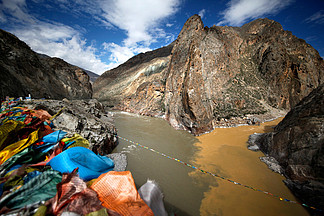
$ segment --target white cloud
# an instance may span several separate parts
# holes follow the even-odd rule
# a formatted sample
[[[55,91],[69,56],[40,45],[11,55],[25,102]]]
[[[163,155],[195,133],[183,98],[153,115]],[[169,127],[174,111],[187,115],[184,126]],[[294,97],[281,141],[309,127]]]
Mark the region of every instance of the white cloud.
[[[222,12],[223,17],[221,21],[216,25],[222,25],[226,24],[234,26],[239,26],[250,20],[277,13],[293,2],[293,0],[231,0],[228,5],[228,8]]]
[[[175,24],[168,23],[167,22],[166,27],[171,27]]]
[[[132,46],[134,47],[121,46],[117,44],[113,43],[104,43],[103,45],[106,50],[111,53],[110,58],[109,60],[112,62],[109,66],[109,68],[112,68],[116,66],[125,62],[136,54],[139,53],[144,52],[142,53],[152,50],[147,47],[143,46]]]
[[[6,16],[4,21],[12,22],[14,25],[10,31],[28,44],[34,51],[48,55],[52,57],[59,57],[72,64],[94,72],[100,74],[108,69],[108,65],[102,62],[96,54],[96,49],[92,46],[86,45],[86,40],[82,39],[80,33],[73,28],[59,23],[49,22],[45,22],[37,19],[28,13],[26,2],[23,0],[3,0],[0,10],[2,14],[9,14],[12,16]]]
[[[206,12],[206,11],[207,10],[204,9],[200,10],[198,14],[201,18],[202,20],[204,16]]]
[[[168,44],[172,43],[176,38],[175,35],[171,34],[170,34],[166,36],[165,39],[165,43]]]
[[[35,22],[35,19],[27,13],[27,9],[25,0],[2,0],[2,2],[0,5],[1,14],[10,13],[12,19],[14,19],[19,22],[27,22],[32,23],[30,22]]]
[[[309,43],[313,41],[315,41],[319,38],[316,36],[309,36],[304,39]]]
[[[311,16],[306,19],[305,21],[309,23],[312,22],[314,22],[318,24],[324,24],[324,10],[321,10],[317,12]]]
[[[56,25],[48,23],[40,23],[42,24],[32,25],[28,26],[28,28],[17,29],[12,32],[22,40],[25,41],[34,51],[48,55],[52,57],[58,57],[63,59],[71,64],[76,65],[82,68],[92,71],[96,73],[101,74],[108,69],[108,65],[107,65],[100,60],[96,54],[96,50],[94,47],[86,45],[86,40],[80,38],[80,36],[78,32],[71,28],[63,25]]]
[[[81,32],[69,26],[59,23],[52,22],[47,20],[41,20],[31,15],[28,10],[26,0],[2,0],[0,7],[0,22],[10,22],[14,24],[10,31],[15,34],[29,45],[34,51],[64,59],[68,62],[99,74],[103,73],[104,71],[124,62],[136,54],[150,50],[150,45],[158,41],[168,41],[174,37],[173,35],[164,31],[160,26],[165,19],[173,14],[177,11],[181,0],[96,0],[92,1],[74,0],[58,0],[50,3],[44,0],[31,0],[35,2],[41,2],[46,7],[52,9],[56,7],[64,12],[73,14],[75,16],[89,16],[110,30],[122,29],[126,34],[126,38],[119,45],[108,42],[103,44],[106,50],[111,55],[107,58],[110,62],[108,65],[101,61],[94,46],[88,44],[86,40],[82,38]]]
[[[108,28],[112,25],[120,29],[125,31],[127,36],[120,45],[113,43],[104,43],[103,46],[110,54],[109,60],[110,60],[109,68],[113,68],[126,61],[130,58],[139,53],[151,50],[149,46],[161,39],[166,42],[175,37],[167,33],[161,28],[159,27],[162,20],[174,14],[178,9],[181,0],[111,0],[100,0],[100,6],[103,12],[100,16],[108,24]],[[166,24],[167,27],[171,27],[173,24]]]
[[[3,23],[7,21],[6,17],[5,16],[1,10],[0,11],[0,23]]]
[[[115,26],[121,29],[126,31],[127,38],[123,41],[126,47],[130,47],[135,45],[137,43],[144,43],[148,45],[155,41],[155,39],[161,35],[161,29],[157,28],[159,25],[161,20],[173,14],[178,10],[179,0],[154,0],[156,1],[148,0],[104,0],[99,3],[103,11],[102,17]]]

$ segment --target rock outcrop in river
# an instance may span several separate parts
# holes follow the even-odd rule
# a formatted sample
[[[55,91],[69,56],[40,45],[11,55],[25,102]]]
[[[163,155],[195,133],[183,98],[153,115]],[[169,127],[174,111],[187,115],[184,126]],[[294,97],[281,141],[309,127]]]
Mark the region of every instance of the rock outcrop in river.
[[[303,40],[296,37],[289,31],[285,31],[279,23],[268,19],[258,19],[241,27],[213,26],[209,28],[205,26],[198,15],[193,15],[185,24],[176,41],[166,47],[136,56],[117,68],[106,72],[94,82],[94,97],[109,102],[109,105],[116,105],[116,108],[145,115],[164,116],[175,128],[188,130],[197,135],[209,131],[218,126],[229,126],[235,124],[243,124],[253,121],[251,115],[259,117],[271,118],[278,115],[277,110],[288,110],[294,106],[314,89],[324,82],[324,62],[317,51]]]
[[[88,74],[82,69],[76,66],[71,65],[59,58],[52,58],[35,52],[26,44],[13,35],[0,29],[0,82],[1,86],[0,91],[0,96],[2,99],[6,96],[17,97],[24,97],[29,95],[30,93],[33,98],[42,98],[61,99],[65,98],[72,99],[87,99],[92,97],[92,87],[90,83]]]
[[[251,135],[249,141],[251,145],[257,145],[261,151],[271,157],[275,158],[280,166],[283,173],[287,178],[285,182],[298,198],[307,204],[322,209],[324,205],[324,83],[314,90],[291,110],[281,122],[275,127],[274,132],[263,134],[257,134]]]

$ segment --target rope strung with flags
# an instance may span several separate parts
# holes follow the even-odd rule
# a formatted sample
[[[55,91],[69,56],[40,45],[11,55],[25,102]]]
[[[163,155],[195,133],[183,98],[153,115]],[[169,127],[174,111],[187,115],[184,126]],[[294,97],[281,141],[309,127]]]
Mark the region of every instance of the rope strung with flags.
[[[256,191],[261,192],[268,195],[278,199],[281,201],[283,201],[291,203],[296,204],[315,210],[322,212],[324,211],[322,210],[308,205],[304,203],[302,203],[284,198],[266,191],[242,184],[238,182],[222,176],[216,174],[208,171],[206,171],[190,164],[182,161],[176,158],[172,157],[148,147],[141,144],[125,138],[114,134],[114,136],[120,139],[136,145],[140,147],[148,150],[155,153],[172,160],[187,166],[196,170],[203,173],[208,174],[215,177],[229,182],[233,184],[247,188]]]

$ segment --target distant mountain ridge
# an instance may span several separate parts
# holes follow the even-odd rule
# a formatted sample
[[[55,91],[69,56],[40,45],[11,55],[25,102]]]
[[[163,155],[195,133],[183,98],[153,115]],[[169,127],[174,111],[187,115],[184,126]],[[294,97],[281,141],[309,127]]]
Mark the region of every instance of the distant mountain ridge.
[[[58,58],[52,58],[46,55],[36,53],[25,43],[12,34],[0,29],[0,81],[1,85],[0,92],[0,96],[2,99],[6,96],[17,97],[22,97],[30,95],[34,98],[42,98],[61,99],[65,98],[72,99],[86,99],[92,97],[92,87],[87,74],[84,70],[76,66],[69,64],[63,60]]]
[[[97,74],[88,70],[84,70],[89,76],[91,84],[92,83],[94,83],[96,79],[100,77],[101,76]]]
[[[145,82],[151,82],[153,77],[155,77],[154,74],[162,72],[162,70],[166,68],[169,63],[170,56],[173,46],[173,42],[170,45],[151,51],[145,53],[141,53],[131,58],[123,64],[102,74],[95,82],[93,86],[95,92],[97,93],[96,97],[100,98],[100,100],[104,100],[111,105],[115,105],[119,103],[123,98],[128,96],[129,94],[133,94],[136,90],[138,86],[135,84],[135,89],[132,88],[132,84],[138,75],[144,78]],[[140,79],[140,84],[144,81]]]
[[[252,116],[263,118],[274,118],[281,109],[286,112],[319,85],[324,82],[324,63],[318,52],[303,40],[296,37],[290,31],[285,31],[279,23],[268,19],[258,19],[241,27],[215,26],[209,28],[205,26],[197,14],[188,19],[175,42],[171,45],[162,49],[166,50],[163,56],[158,55],[159,49],[136,56],[117,68],[105,72],[94,84],[94,97],[120,109],[141,114],[155,116],[162,116],[169,121],[173,127],[188,130],[195,134],[200,134],[211,130],[216,127],[250,122]],[[141,62],[140,59],[150,59]]]

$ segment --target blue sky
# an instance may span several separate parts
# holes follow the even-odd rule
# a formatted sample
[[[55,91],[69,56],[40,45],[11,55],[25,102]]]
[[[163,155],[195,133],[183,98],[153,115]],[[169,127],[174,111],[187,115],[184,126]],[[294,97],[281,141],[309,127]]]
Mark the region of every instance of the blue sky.
[[[281,23],[284,29],[290,31],[298,37],[304,39],[316,49],[324,58],[324,0],[318,0],[199,0],[72,0],[0,0],[0,28],[13,33],[28,44],[34,51],[61,58],[70,63],[99,74],[124,62],[134,55],[167,45],[175,40],[186,20],[194,14],[199,14],[206,26],[219,25],[240,26],[257,18],[269,18]]]

